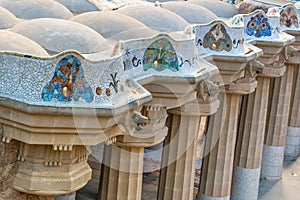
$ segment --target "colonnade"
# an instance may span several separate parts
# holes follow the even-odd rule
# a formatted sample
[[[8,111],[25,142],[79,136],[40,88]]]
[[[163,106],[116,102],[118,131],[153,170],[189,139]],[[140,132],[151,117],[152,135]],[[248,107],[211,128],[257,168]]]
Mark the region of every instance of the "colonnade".
[[[259,11],[243,17],[239,16],[230,24],[217,19],[209,24],[189,27],[191,31],[186,40],[175,40],[167,34],[159,34],[153,38],[126,42],[116,48],[116,56],[110,60],[97,61],[97,66],[110,66],[112,80],[107,78],[100,84],[110,82],[111,90],[106,89],[106,97],[96,99],[95,108],[83,100],[75,110],[68,102],[62,105],[51,102],[47,104],[40,99],[21,103],[14,94],[0,99],[0,131],[2,142],[0,146],[0,167],[4,172],[0,189],[6,192],[8,187],[20,196],[38,196],[47,199],[74,199],[76,191],[84,186],[91,177],[91,171],[87,163],[90,146],[106,141],[100,179],[98,199],[142,199],[143,162],[144,148],[164,142],[158,193],[158,200],[170,200],[193,199],[194,179],[197,141],[201,118],[208,117],[207,123],[198,200],[253,200],[257,199],[260,179],[281,179],[284,156],[294,159],[300,155],[300,95],[299,76],[300,54],[298,48],[300,43],[299,30],[286,30],[286,34],[278,29],[280,19]],[[247,17],[253,16],[263,16],[274,22],[271,36],[246,38],[244,29]],[[153,50],[169,52],[170,59],[164,62],[160,58],[152,62],[147,60]],[[68,52],[48,60],[54,65],[64,56],[71,55],[80,58],[83,63],[90,66],[95,65],[75,52]],[[120,70],[120,66],[123,60],[140,60],[136,66]],[[17,59],[23,55],[12,55],[8,53],[6,59]],[[102,88],[92,85],[98,95],[102,95]],[[124,55],[124,49],[133,51]],[[49,107],[45,110],[41,110],[41,105]],[[223,34],[222,42],[218,34]],[[39,58],[33,62],[42,62]],[[158,49],[152,49],[156,44]]]

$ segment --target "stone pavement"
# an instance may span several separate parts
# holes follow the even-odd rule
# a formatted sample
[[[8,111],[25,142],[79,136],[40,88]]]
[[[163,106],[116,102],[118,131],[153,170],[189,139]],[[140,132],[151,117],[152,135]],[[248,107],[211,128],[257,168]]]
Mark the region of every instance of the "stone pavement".
[[[259,200],[294,200],[299,198],[300,194],[300,157],[296,160],[285,160],[284,164],[283,177],[281,180],[264,180],[260,182]],[[157,197],[157,193],[159,181],[159,175],[158,171],[150,173],[145,173],[143,177],[143,187],[142,200],[155,200]],[[89,182],[88,185],[77,193],[76,200],[96,200],[98,186],[98,182],[95,178]],[[198,170],[196,174],[195,183],[195,195],[197,191],[196,185],[197,186],[199,182],[200,171]],[[99,177],[99,173],[95,173],[93,177]]]
[[[300,199],[300,158],[296,159],[298,160],[285,160],[284,164],[283,175],[282,179],[280,180],[265,180],[260,183],[259,200],[291,200]]]

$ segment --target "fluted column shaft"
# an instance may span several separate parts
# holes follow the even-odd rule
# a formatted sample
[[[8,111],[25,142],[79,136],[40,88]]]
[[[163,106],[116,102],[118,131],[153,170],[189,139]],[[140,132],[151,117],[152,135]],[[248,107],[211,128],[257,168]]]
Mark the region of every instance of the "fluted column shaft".
[[[161,177],[160,179],[158,197],[159,200],[183,200],[181,199],[191,200],[193,199],[194,177],[195,169],[196,149],[199,130],[200,124],[200,115],[192,115],[188,112],[177,110],[169,111],[169,116],[167,121],[167,125],[169,128],[167,137],[165,138],[164,145],[162,161]]]
[[[105,146],[105,150],[104,161],[102,168],[101,178],[101,182],[99,190],[101,194],[98,195],[98,199],[105,200],[120,200],[118,199],[127,200],[140,200],[142,196],[142,182],[143,166],[143,162],[144,148],[140,147],[121,147],[113,144]]]
[[[286,138],[285,155],[290,158],[295,159],[300,155],[300,75],[299,64],[295,64],[293,78],[293,80],[291,98],[290,112],[288,126],[287,134]]]
[[[282,169],[283,165],[284,149],[287,129],[289,113],[291,95],[293,71],[294,65],[287,64],[285,73],[282,77],[276,78],[271,79],[270,85],[268,107],[266,130],[264,142],[263,160],[262,163],[261,176],[262,178],[273,179],[281,178]]]
[[[203,160],[201,180],[200,183],[200,194],[198,195],[198,199],[205,200],[209,199],[213,199],[224,200],[229,199],[230,195],[232,175],[233,163],[236,140],[237,128],[237,124],[240,100],[240,94],[226,94],[224,98],[221,102],[220,107],[215,115],[211,116],[209,120],[209,127],[208,127],[205,145],[205,153],[206,155]]]
[[[267,112],[268,95],[270,79],[269,77],[257,77],[258,84],[255,92],[243,97],[242,104],[242,108],[239,125],[236,150],[234,174],[231,199],[234,200],[257,200],[258,196],[260,168],[262,158],[263,144]]]

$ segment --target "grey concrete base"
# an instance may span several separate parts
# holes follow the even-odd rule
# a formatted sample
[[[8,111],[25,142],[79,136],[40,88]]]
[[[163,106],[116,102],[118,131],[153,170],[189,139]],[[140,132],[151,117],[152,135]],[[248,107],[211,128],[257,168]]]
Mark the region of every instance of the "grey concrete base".
[[[286,143],[284,155],[288,157],[293,159],[294,158],[296,159],[300,154],[300,127],[288,127],[286,139]]]
[[[55,200],[75,200],[76,198],[76,192],[75,192],[71,194],[62,195],[64,196],[59,196],[55,197]]]
[[[260,174],[261,168],[251,169],[242,168],[235,166],[233,180],[232,192],[231,196],[231,200],[257,200],[258,196],[259,188],[259,184]]]
[[[279,147],[264,145],[263,149],[263,153],[261,169],[261,173],[260,177],[263,179],[281,179],[283,166],[284,156],[284,146],[279,146]]]
[[[199,199],[198,197],[198,200],[230,200],[230,196],[222,197],[217,197],[207,196],[203,194],[201,194]]]

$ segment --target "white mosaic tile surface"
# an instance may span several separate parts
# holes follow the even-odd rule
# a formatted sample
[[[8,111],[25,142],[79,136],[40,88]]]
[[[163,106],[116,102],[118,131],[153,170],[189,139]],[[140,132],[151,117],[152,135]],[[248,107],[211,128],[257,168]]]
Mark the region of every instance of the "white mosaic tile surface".
[[[0,96],[27,103],[33,105],[51,106],[60,107],[82,107],[105,108],[110,108],[115,106],[116,104],[121,105],[127,104],[131,101],[135,100],[139,98],[126,84],[126,78],[122,66],[121,56],[114,58],[114,60],[108,60],[96,62],[92,62],[84,59],[78,54],[74,52],[66,52],[48,59],[22,57],[23,55],[2,53],[0,56]],[[43,87],[52,79],[58,62],[67,55],[73,55],[80,60],[84,75],[94,94],[94,99],[90,104],[83,99],[81,97],[78,102],[73,101],[63,102],[59,101],[54,98],[50,101],[44,101],[41,96]],[[109,75],[117,73],[117,78],[119,81],[119,88],[122,84],[123,91],[119,90],[118,94],[110,85],[112,81],[112,77]],[[101,87],[103,91],[103,95],[96,95],[96,87]],[[111,95],[109,96],[105,94],[105,89],[110,87]]]
[[[195,35],[195,39],[197,47],[198,47],[199,55],[205,54],[218,55],[244,55],[248,50],[245,44],[245,39],[244,24],[241,23],[242,18],[237,16],[230,24],[222,20],[215,20],[207,24],[200,24],[194,26]],[[218,48],[218,43],[215,43],[216,45],[211,48],[206,48],[205,45],[205,39],[209,34],[211,38],[219,39],[223,39],[228,41],[229,45],[233,45],[230,50],[223,48],[217,50],[211,49],[215,47]],[[217,27],[223,27],[218,30],[214,30],[217,24]],[[224,27],[226,31],[219,31]]]
[[[123,106],[151,95],[148,91],[139,92],[137,88],[128,85],[128,80],[133,80],[135,81],[158,77],[163,81],[170,82],[185,82],[190,85],[187,79],[194,81],[201,79],[208,72],[207,68],[216,68],[205,61],[200,63],[197,49],[194,43],[194,38],[175,40],[166,34],[161,34],[153,38],[134,40],[130,40],[120,44],[115,50],[115,54],[111,59],[101,60],[101,58],[96,61],[87,60],[78,53],[73,51],[63,52],[56,56],[45,58],[30,57],[15,53],[10,53],[2,52],[0,55],[0,96],[33,105],[57,107],[78,107],[97,108],[112,109],[119,106]],[[61,94],[63,85],[57,83],[55,77],[64,76],[61,68],[63,59],[68,58],[73,55],[80,63],[80,70],[92,92],[93,100],[89,103],[82,95],[77,102],[74,96],[66,100]],[[145,52],[149,50],[148,47],[162,40],[166,42],[167,47],[171,46],[169,53],[171,52],[173,56],[171,62],[176,63],[176,69],[167,65],[166,69],[159,70],[154,67],[146,68],[143,63]],[[55,93],[48,95],[51,87]],[[73,74],[76,68],[69,68]],[[73,78],[68,75],[68,80]],[[54,88],[58,84],[60,88]],[[116,89],[113,85],[117,85]],[[115,83],[113,80],[115,76]]]
[[[200,63],[197,50],[194,43],[194,39],[174,40],[166,34],[161,34],[156,37],[147,39],[135,40],[129,40],[123,44],[122,51],[125,51],[124,57],[125,69],[125,73],[128,79],[135,79],[139,80],[151,76],[164,77],[168,77],[177,78],[179,82],[179,80],[183,80],[187,77],[198,77],[201,75],[200,71],[206,67],[207,67],[205,63]],[[169,41],[173,46],[178,58],[179,71],[173,71],[169,69],[165,69],[161,71],[151,68],[144,71],[143,64],[143,56],[146,50],[152,43],[160,40],[161,39],[165,39]]]

